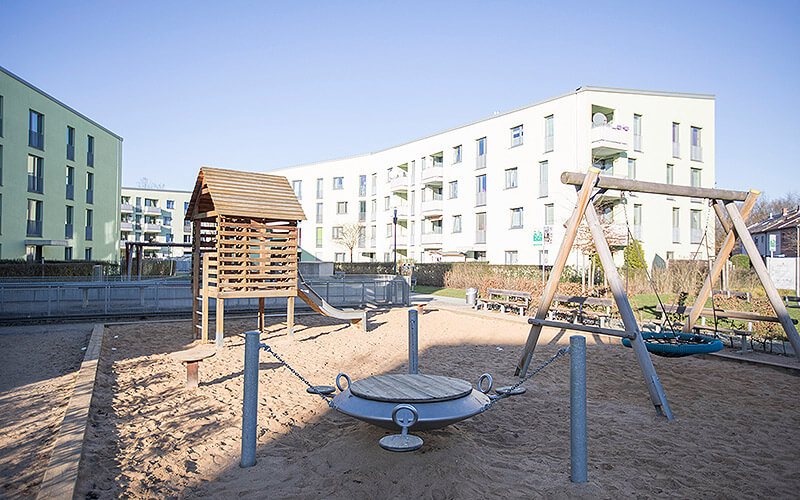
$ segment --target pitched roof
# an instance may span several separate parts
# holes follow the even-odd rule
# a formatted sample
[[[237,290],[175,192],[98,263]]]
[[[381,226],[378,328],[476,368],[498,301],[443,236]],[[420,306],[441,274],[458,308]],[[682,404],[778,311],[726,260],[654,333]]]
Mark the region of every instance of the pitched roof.
[[[201,167],[186,214],[187,218],[191,218],[196,211],[198,214],[213,211],[218,215],[233,216],[290,221],[306,220],[303,210],[286,178],[281,176],[205,167]]]
[[[800,207],[783,215],[775,215],[749,226],[748,229],[751,234],[764,233],[786,229],[800,226]]]

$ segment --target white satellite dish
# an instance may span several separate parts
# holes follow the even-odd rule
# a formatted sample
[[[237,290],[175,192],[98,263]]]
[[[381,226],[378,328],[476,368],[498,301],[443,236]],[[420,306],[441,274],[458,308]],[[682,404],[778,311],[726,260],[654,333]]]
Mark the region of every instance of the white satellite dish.
[[[604,114],[600,112],[595,112],[592,118],[592,120],[593,126],[597,127],[606,125],[607,123],[607,118]]]

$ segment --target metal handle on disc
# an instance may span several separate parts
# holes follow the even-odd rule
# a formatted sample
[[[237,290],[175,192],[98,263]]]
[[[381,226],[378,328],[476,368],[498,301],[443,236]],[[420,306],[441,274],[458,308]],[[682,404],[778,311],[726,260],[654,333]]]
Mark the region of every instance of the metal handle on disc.
[[[342,387],[340,383],[340,380],[343,376],[347,381],[347,388],[349,388],[351,384],[351,380],[347,374],[343,373],[339,373],[336,378],[335,380],[335,384],[339,390],[343,392],[346,389]]]
[[[485,394],[489,393],[492,389],[493,385],[493,381],[492,376],[486,373],[481,375],[478,382],[478,390]],[[488,380],[488,385],[485,390],[482,388],[484,380]]]

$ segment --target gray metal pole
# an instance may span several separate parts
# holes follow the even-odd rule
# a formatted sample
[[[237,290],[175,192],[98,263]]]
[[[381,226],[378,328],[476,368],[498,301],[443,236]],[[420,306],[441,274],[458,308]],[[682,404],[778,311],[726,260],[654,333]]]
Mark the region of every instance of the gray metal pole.
[[[259,347],[259,331],[247,331],[245,341],[243,407],[242,438],[241,467],[252,467],[256,462],[257,403],[258,395]]]
[[[586,360],[586,348],[585,337],[573,334],[570,338],[570,425],[571,447],[571,482],[586,482],[588,478],[587,423]]]
[[[418,374],[418,313],[416,309],[410,309],[408,312],[408,326],[409,342],[408,346],[409,356],[409,374]]]

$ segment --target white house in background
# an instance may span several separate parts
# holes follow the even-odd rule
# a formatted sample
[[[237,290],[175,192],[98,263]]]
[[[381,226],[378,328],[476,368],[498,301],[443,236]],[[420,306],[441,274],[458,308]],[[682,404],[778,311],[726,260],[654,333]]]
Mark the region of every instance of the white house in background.
[[[397,260],[408,258],[418,262],[449,260],[487,260],[493,263],[551,264],[576,200],[576,189],[559,182],[563,171],[585,171],[594,164],[607,174],[656,182],[707,187],[715,186],[714,95],[587,86],[549,99],[373,153],[270,171],[289,178],[309,218],[301,224],[301,243],[304,259],[349,260],[349,251],[338,240],[347,224],[361,225],[361,236],[353,254],[356,261],[392,261],[394,248],[394,214],[397,210]],[[657,253],[662,259],[687,258],[697,250],[708,220],[708,206],[701,200],[637,194],[621,205],[619,193],[610,192],[597,200],[609,205],[601,217],[625,230],[625,214],[633,234],[641,241],[648,264]],[[552,243],[534,244],[534,234],[552,233]],[[576,252],[568,263],[581,262]]]
[[[125,241],[176,243],[191,243],[191,223],[183,218],[191,196],[191,191],[186,191],[121,187],[121,198],[120,249],[125,250]],[[165,258],[178,257],[191,254],[191,248],[169,247],[145,249],[145,255],[149,257]]]

